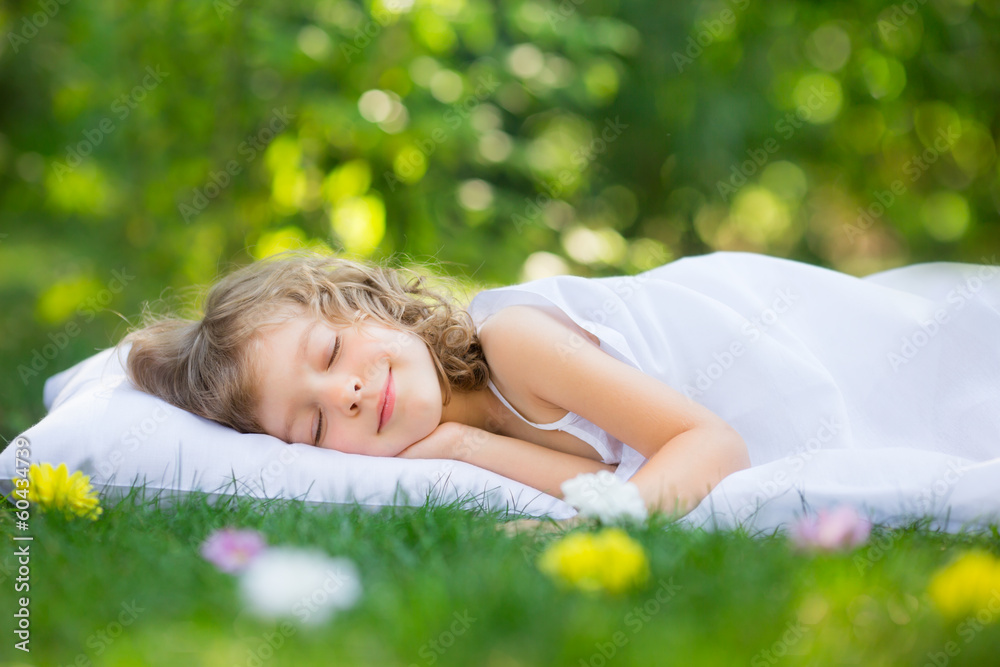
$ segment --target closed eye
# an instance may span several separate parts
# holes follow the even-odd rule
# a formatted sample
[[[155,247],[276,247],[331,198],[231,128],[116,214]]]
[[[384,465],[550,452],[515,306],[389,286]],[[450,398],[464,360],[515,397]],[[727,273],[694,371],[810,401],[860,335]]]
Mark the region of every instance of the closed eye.
[[[314,446],[319,446],[323,432],[323,420],[322,411],[319,411],[318,422],[315,437]],[[339,350],[341,345],[341,340],[339,336],[336,339],[332,353],[328,363],[327,370],[331,368]]]

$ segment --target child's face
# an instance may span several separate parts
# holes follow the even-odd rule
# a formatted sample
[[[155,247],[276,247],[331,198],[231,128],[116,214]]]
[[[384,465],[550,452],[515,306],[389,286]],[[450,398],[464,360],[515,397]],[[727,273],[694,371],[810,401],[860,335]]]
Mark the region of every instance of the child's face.
[[[427,345],[418,336],[386,327],[369,319],[361,323],[357,332],[350,327],[338,328],[324,320],[300,315],[263,331],[260,340],[261,385],[259,390],[258,418],[267,433],[288,442],[315,444],[318,425],[321,429],[319,446],[344,452],[391,457],[430,434],[442,421],[443,391]],[[327,368],[337,340],[340,344],[332,365]],[[380,413],[387,418],[380,426]]]

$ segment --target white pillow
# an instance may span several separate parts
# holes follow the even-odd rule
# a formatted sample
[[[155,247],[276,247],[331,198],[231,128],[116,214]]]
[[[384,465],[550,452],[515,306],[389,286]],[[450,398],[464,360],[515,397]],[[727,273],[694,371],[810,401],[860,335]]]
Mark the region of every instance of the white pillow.
[[[422,506],[429,498],[432,504],[459,502],[458,506],[561,519],[577,514],[568,504],[541,491],[481,468],[460,461],[387,458],[342,453],[301,444],[289,444],[265,434],[245,434],[172,406],[160,399],[135,389],[126,379],[123,363],[131,346],[126,343],[118,354],[111,347],[46,380],[43,401],[50,413],[20,436],[29,442],[31,463],[65,463],[70,471],[81,470],[105,499],[120,498],[134,486],[144,485],[147,497],[162,491],[208,493],[213,497],[236,494],[263,498],[299,499],[308,502],[378,507],[389,505]],[[17,464],[15,456],[20,437],[0,454],[0,492],[11,492]]]

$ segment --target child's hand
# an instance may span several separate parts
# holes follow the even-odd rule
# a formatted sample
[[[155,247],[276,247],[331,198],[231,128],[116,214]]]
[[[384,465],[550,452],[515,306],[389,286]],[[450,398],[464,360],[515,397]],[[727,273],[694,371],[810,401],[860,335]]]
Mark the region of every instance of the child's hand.
[[[457,422],[442,422],[428,436],[416,442],[399,453],[396,457],[405,458],[434,459],[456,459],[457,452],[464,437],[468,436],[467,429],[472,428]]]
[[[511,536],[530,532],[545,533],[565,533],[579,525],[588,523],[588,519],[579,514],[567,519],[559,520],[554,520],[550,518],[542,519],[525,519],[503,522],[497,525],[497,529]]]

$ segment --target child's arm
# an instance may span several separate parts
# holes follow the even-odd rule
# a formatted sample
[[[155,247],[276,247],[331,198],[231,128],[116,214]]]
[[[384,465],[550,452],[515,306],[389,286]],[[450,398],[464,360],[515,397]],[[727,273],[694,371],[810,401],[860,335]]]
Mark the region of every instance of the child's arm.
[[[563,498],[560,484],[583,473],[595,473],[601,470],[614,471],[617,467],[591,459],[559,451],[516,438],[500,435],[466,425],[460,425],[466,431],[454,453],[453,458],[487,469],[525,484],[558,498]]]
[[[688,430],[674,437],[656,452],[642,468],[631,477],[630,482],[635,483],[649,508],[658,508],[675,518],[684,516],[696,507],[722,479],[736,471],[750,467],[747,447],[741,436],[730,427],[716,428],[705,426]]]
[[[536,399],[584,417],[646,457],[648,462],[629,480],[636,484],[649,509],[682,516],[695,507],[723,477],[750,466],[747,447],[741,436],[719,416],[659,380],[617,360],[544,311],[528,306],[510,306],[493,315],[480,329],[480,339],[492,373],[503,379],[503,384],[532,392]]]
[[[595,473],[601,470],[615,471],[616,466],[552,449],[519,439],[493,433],[471,426],[454,422],[447,422],[439,425],[429,437],[398,454],[403,458],[437,458],[463,461],[518,481],[558,498],[562,498],[561,483],[583,473]]]

